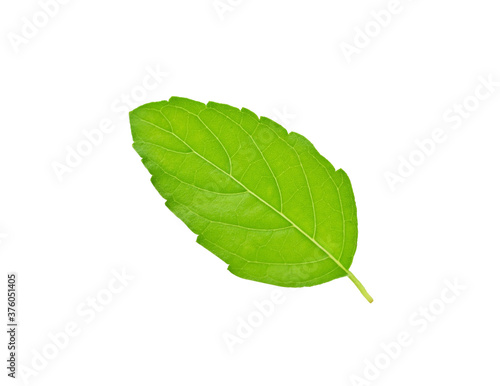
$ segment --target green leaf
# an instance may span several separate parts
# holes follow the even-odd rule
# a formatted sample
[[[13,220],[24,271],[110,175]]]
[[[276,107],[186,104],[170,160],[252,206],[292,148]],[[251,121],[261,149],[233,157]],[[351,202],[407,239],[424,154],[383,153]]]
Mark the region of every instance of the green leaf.
[[[173,97],[168,101],[148,103],[131,112],[130,117],[134,146],[152,176],[152,183],[166,201],[166,206],[197,235],[197,242],[226,262],[230,272],[242,278],[287,287],[313,286],[345,276],[349,276],[370,303],[373,299],[349,270],[357,245],[357,221],[355,200],[349,178],[342,169],[337,170],[321,155],[307,139],[296,133],[289,133],[280,125],[265,117],[260,118],[250,111],[212,102],[206,104],[183,98]]]

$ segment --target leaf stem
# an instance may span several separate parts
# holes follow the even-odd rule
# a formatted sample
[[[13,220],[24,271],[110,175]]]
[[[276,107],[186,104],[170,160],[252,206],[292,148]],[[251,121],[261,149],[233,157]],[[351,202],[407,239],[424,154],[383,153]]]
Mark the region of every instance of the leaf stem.
[[[348,274],[348,276],[352,282],[353,282],[369,303],[373,303],[373,299],[366,290],[359,280],[349,271]]]

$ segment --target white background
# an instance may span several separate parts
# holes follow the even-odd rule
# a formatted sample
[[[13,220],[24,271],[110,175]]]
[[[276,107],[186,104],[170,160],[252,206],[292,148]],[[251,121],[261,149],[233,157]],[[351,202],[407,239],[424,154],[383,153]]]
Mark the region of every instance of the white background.
[[[58,334],[72,321],[81,331],[28,379],[29,384],[42,385],[297,385],[351,385],[353,374],[362,377],[367,361],[383,360],[382,344],[392,342],[405,330],[413,341],[369,383],[387,386],[494,384],[498,379],[499,322],[498,301],[500,187],[498,181],[500,127],[498,86],[456,130],[442,119],[447,110],[467,99],[472,104],[480,76],[500,81],[499,3],[492,0],[401,0],[398,13],[377,33],[372,12],[388,9],[388,1],[231,1],[230,10],[217,12],[212,0],[184,1],[68,1],[45,20],[40,14],[38,33],[17,46],[10,41],[42,9],[38,1],[1,2],[0,13],[2,32],[0,71],[1,136],[0,141],[0,287],[6,289],[6,272],[19,272],[20,364],[30,368],[36,353],[50,352],[50,334]],[[116,111],[122,94],[137,93],[149,69],[158,67],[169,74],[132,105],[182,96],[205,102],[210,100],[248,108],[260,115],[275,117],[288,129],[305,135],[334,166],[346,170],[352,182],[358,206],[359,242],[352,270],[376,300],[370,305],[346,277],[312,288],[293,291],[237,278],[226,271],[226,264],[194,242],[196,237],[165,206],[133,148],[127,118]],[[392,192],[384,174],[397,172],[401,156],[407,159],[416,148],[415,141],[428,138],[437,126],[446,131],[446,139]],[[254,302],[266,301],[277,288],[285,300],[250,335],[230,351],[223,337],[236,332],[239,323],[257,310]],[[64,162],[69,148],[75,149],[85,138],[84,131],[96,130],[104,119],[110,119],[114,126],[78,165],[58,179],[53,166]],[[89,297],[104,296],[116,269],[134,277],[90,322],[81,313]],[[375,28],[366,46],[347,59],[340,45],[354,43],[357,29]],[[468,287],[443,307],[440,298],[447,280],[456,280]],[[418,327],[420,308],[430,305],[439,313],[423,332]],[[2,364],[0,384],[11,382]],[[8,351],[2,342],[0,356],[5,359]]]

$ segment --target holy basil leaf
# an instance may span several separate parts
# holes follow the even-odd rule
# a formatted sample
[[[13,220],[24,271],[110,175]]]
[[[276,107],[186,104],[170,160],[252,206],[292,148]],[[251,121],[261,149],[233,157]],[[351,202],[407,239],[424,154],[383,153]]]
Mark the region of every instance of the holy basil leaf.
[[[355,200],[349,178],[343,170],[336,170],[314,147],[306,138],[294,132],[289,133],[280,125],[265,117],[260,118],[250,111],[212,102],[205,104],[183,98],[173,97],[167,101],[146,104],[129,113],[135,148],[152,176],[152,183],[166,201],[166,206],[197,235],[197,242],[212,252],[229,265],[228,270],[239,277],[285,287],[313,286],[347,275],[371,303],[372,298],[349,270],[356,250],[358,232]]]

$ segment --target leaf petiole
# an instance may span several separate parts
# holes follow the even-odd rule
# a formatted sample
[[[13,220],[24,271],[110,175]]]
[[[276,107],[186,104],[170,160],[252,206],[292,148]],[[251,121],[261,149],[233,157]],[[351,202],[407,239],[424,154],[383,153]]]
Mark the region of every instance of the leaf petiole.
[[[348,274],[348,276],[350,279],[356,286],[363,295],[368,301],[370,303],[374,302],[373,301],[373,298],[372,298],[364,287],[358,279],[349,271]]]

